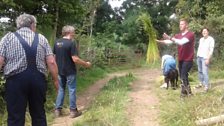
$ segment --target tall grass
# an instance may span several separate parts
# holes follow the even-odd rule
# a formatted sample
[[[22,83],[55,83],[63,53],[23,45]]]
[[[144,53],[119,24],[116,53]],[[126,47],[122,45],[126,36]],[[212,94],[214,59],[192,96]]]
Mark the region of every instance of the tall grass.
[[[78,71],[77,80],[77,89],[78,93],[83,91],[84,90],[96,81],[101,78],[105,77],[107,72],[107,69],[104,69],[97,67],[89,69],[82,68]]]
[[[73,125],[77,126],[127,126],[129,125],[126,117],[125,116],[125,106],[129,99],[127,95],[127,94],[130,89],[129,85],[134,79],[133,75],[131,74],[125,75],[127,76],[116,78],[118,77],[116,77],[108,82],[97,97],[95,99],[91,106],[89,108],[87,112],[82,115],[84,116]]]
[[[77,74],[77,93],[81,93],[82,92],[86,89],[96,81],[105,76],[106,76],[107,70],[96,67],[90,69],[80,68]],[[54,118],[53,112],[56,98],[56,93],[53,85],[51,81],[49,81],[47,97],[46,107],[47,115],[48,122],[51,123]],[[63,108],[69,108],[69,98],[67,90],[67,86],[66,89],[66,94]]]
[[[203,92],[203,88],[195,90],[197,89],[192,88],[194,95],[195,96],[188,97],[181,100],[180,97],[180,89],[176,90],[169,90],[157,89],[156,91],[159,96],[160,100],[160,122],[161,126],[196,126],[195,121],[197,120],[209,118],[211,117],[220,115],[224,113],[224,104],[221,100],[224,94],[224,89],[223,85],[218,87],[214,87],[210,90],[207,93]],[[219,73],[216,72],[211,70],[210,73],[210,81],[215,83],[216,79],[221,79],[223,78],[218,75],[224,75],[223,72]],[[194,84],[198,83],[197,72],[190,74],[191,82]],[[224,124],[224,123],[218,123],[213,125],[214,126],[223,126]]]

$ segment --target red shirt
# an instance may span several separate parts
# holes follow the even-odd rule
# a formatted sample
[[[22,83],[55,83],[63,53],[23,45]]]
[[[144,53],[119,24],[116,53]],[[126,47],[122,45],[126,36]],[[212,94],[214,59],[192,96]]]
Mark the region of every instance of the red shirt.
[[[178,60],[181,61],[193,61],[194,55],[194,42],[195,40],[194,33],[189,31],[183,35],[180,33],[175,35],[174,37],[177,39],[181,39],[185,37],[186,38],[190,41],[182,45],[178,45]]]

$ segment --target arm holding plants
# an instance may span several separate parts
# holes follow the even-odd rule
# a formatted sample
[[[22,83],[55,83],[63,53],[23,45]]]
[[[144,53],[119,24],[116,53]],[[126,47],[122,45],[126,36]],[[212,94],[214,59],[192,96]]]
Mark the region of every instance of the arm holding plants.
[[[183,39],[178,39],[174,37],[172,37],[168,35],[165,33],[164,32],[163,36],[166,40],[170,40],[171,42],[169,43],[174,43],[178,45],[183,45],[189,42],[189,39],[185,37],[181,38]]]
[[[169,44],[173,44],[173,40],[172,42],[170,35],[169,37],[165,32],[163,35],[164,40],[156,40],[157,42],[169,45]]]
[[[174,43],[170,40],[155,40],[160,43],[167,44],[168,45]]]

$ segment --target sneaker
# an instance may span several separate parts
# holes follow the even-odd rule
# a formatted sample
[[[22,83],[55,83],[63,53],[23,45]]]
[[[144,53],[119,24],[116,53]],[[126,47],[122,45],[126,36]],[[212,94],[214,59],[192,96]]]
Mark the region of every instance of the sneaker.
[[[159,87],[161,88],[167,88],[167,83],[164,83],[164,84]]]
[[[200,88],[204,86],[200,83],[200,85],[199,83],[196,87],[195,85],[195,88]]]
[[[77,109],[77,108],[73,110],[70,110],[70,118],[74,118],[79,116],[83,113],[81,111],[80,113]]]
[[[56,118],[60,116],[61,116],[61,109],[56,109],[55,108],[54,115]]]
[[[204,92],[208,92],[209,88],[207,87],[205,87],[204,90]]]

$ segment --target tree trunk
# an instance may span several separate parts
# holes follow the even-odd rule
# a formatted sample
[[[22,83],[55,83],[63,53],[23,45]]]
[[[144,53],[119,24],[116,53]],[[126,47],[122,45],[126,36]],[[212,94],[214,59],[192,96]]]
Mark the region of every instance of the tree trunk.
[[[217,116],[205,119],[195,121],[196,125],[201,126],[206,126],[214,124],[221,122],[224,122],[224,115],[220,115],[218,116]]]
[[[52,45],[55,40],[56,38],[58,24],[59,12],[59,0],[55,0],[55,17],[53,27],[52,40]]]

